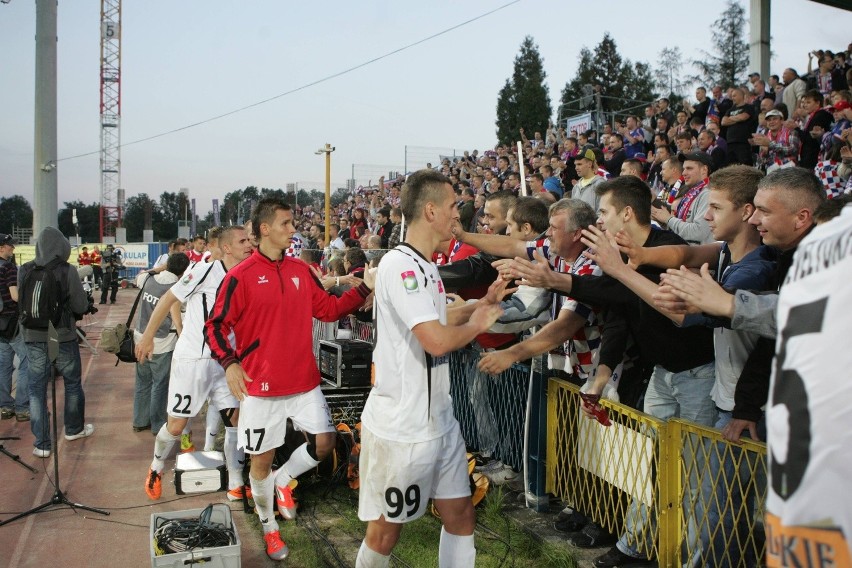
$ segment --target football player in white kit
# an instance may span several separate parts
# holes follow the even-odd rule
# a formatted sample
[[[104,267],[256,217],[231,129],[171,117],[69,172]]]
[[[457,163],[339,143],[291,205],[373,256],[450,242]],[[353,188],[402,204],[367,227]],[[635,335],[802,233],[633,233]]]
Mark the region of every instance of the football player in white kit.
[[[247,234],[242,226],[223,228],[219,241],[222,258],[211,263],[199,262],[186,271],[183,276],[160,300],[151,316],[142,339],[136,346],[136,360],[143,361],[152,353],[154,333],[173,304],[177,302],[186,303],[186,312],[183,323],[183,331],[176,344],[171,365],[167,411],[169,419],[156,435],[153,460],[146,478],[145,492],[153,501],[161,497],[161,475],[165,466],[164,461],[178,440],[189,419],[197,415],[202,409],[209,395],[213,407],[221,413],[225,426],[224,454],[229,475],[229,500],[241,500],[243,488],[242,471],[243,452],[237,443],[238,400],[230,393],[222,367],[212,358],[203,333],[205,322],[214,305],[217,289],[227,271],[249,256],[251,247]]]
[[[362,445],[360,460],[359,518],[369,524],[355,563],[357,568],[386,567],[404,524],[423,515],[431,497],[444,522],[440,537],[439,566],[456,568],[473,567],[475,558],[474,536],[475,518],[468,478],[465,446],[450,400],[449,353],[464,346],[489,328],[503,312],[498,305],[507,282],[496,281],[467,321],[448,321],[446,294],[436,266],[430,261],[440,242],[452,238],[452,222],[458,215],[454,191],[447,177],[428,169],[412,174],[401,191],[401,209],[408,224],[405,241],[384,256],[378,269],[375,291],[376,348],[374,352],[375,382],[362,415]]]

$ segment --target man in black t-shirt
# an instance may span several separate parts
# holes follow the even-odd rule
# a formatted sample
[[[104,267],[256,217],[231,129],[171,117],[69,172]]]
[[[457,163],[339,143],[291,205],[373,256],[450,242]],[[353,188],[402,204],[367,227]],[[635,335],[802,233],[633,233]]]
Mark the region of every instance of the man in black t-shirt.
[[[743,164],[753,166],[753,158],[749,139],[756,130],[758,125],[757,116],[753,105],[746,103],[744,90],[740,88],[733,88],[731,94],[733,106],[721,120],[721,125],[727,128],[726,140],[727,144],[727,165]]]

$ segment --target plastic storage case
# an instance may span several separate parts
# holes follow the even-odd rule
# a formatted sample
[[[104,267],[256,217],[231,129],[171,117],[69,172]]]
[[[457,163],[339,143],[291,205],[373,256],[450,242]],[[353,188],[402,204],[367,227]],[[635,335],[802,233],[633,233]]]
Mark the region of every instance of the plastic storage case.
[[[223,452],[204,452],[195,451],[177,455],[174,477],[175,487],[177,495],[227,490],[227,471],[224,460]]]
[[[320,340],[319,345],[319,364],[321,376],[326,383],[338,388],[370,386],[370,378],[372,359],[372,344],[366,341],[347,339],[339,339],[337,340]]]
[[[212,506],[211,522],[220,523],[234,530],[235,544],[220,547],[202,548],[187,552],[156,555],[154,535],[157,529],[166,521],[177,519],[197,519],[204,509],[197,509],[151,514],[150,539],[151,568],[173,568],[198,565],[207,568],[241,568],[241,542],[236,528],[233,523],[231,512],[226,504],[219,503]]]

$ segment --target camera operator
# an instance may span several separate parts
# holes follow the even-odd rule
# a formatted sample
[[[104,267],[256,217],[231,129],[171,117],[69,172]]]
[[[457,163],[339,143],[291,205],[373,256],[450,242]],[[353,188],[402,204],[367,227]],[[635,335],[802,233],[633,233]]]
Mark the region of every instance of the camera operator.
[[[103,280],[101,288],[101,295],[100,304],[106,304],[108,290],[111,289],[110,300],[110,304],[115,304],[118,287],[118,272],[124,269],[122,256],[120,252],[116,250],[112,244],[108,244],[105,249],[102,256],[101,265],[103,273]]]

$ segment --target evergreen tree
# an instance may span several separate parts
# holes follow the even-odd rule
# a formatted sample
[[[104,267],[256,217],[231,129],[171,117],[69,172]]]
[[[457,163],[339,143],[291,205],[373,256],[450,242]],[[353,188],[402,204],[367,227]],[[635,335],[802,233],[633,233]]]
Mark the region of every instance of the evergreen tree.
[[[546,74],[543,67],[543,61],[531,36],[527,36],[521,45],[520,51],[514,62],[514,68],[512,78],[508,80],[498,95],[496,124],[498,141],[502,144],[508,144],[518,139],[519,128],[523,128],[530,134],[538,130],[543,136],[551,119],[552,111],[549,94],[545,82]]]
[[[601,96],[601,107],[604,112],[628,111],[632,113],[638,112],[636,107],[655,98],[655,83],[649,65],[643,62],[632,63],[628,58],[623,60],[617,49],[617,45],[607,32],[592,53],[586,46],[581,49],[579,65],[575,77],[568,82],[562,92],[560,117],[571,116],[598,107],[594,92],[599,87]]]
[[[62,209],[58,210],[58,227],[61,232],[67,236],[76,235],[78,234],[83,242],[98,242],[100,231],[100,205],[96,201],[88,205],[79,200],[70,202],[65,202]],[[75,227],[73,223],[73,213],[76,208],[77,226]]]
[[[699,74],[688,78],[692,81],[701,83],[710,86],[720,85],[724,88],[743,84],[746,79],[745,73],[748,67],[749,59],[749,49],[745,34],[745,9],[736,0],[728,0],[727,7],[711,27],[714,54],[702,50],[704,58],[692,62]]]

